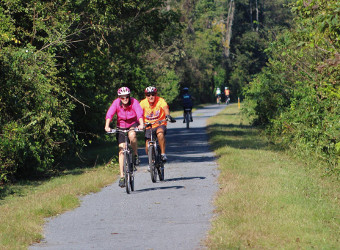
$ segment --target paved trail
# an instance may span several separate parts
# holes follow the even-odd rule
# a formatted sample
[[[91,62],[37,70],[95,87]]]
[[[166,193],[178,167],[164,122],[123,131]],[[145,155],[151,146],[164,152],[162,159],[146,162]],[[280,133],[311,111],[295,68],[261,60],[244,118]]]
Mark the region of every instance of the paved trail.
[[[194,120],[189,130],[185,129],[185,124],[182,123],[182,117],[178,118],[176,123],[168,124],[167,145],[168,162],[165,166],[165,182],[151,183],[150,173],[146,171],[147,159],[144,150],[140,148],[141,164],[135,178],[135,191],[128,195],[124,189],[118,187],[118,182],[104,188],[100,192],[84,196],[80,207],[76,209],[49,220],[45,227],[45,238],[41,243],[33,245],[30,249],[108,249],[136,249],[147,250],[152,249],[156,250],[175,249],[204,249],[201,241],[204,239],[209,228],[213,210],[212,200],[217,188],[216,178],[218,173],[214,157],[207,144],[206,125],[206,119],[216,114],[226,106],[213,105],[194,111]]]

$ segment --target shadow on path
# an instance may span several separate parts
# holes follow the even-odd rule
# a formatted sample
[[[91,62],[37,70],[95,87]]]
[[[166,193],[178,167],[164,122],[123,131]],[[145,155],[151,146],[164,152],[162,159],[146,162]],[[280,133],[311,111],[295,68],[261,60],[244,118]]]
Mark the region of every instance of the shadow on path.
[[[173,178],[167,179],[163,182],[179,181],[186,180],[201,179],[206,179],[206,177],[181,177],[179,178]]]
[[[134,193],[146,192],[151,191],[161,190],[174,189],[181,189],[185,187],[183,186],[168,186],[166,187],[159,187],[149,188],[137,190],[134,191]]]

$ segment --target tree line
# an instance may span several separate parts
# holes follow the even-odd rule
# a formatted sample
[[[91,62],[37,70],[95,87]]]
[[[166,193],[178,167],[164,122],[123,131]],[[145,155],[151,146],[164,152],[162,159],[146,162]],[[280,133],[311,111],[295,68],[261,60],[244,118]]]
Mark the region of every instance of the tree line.
[[[315,0],[303,1],[292,1],[289,6],[294,16],[290,29],[283,30],[272,43],[268,44],[265,51],[268,58],[268,63],[244,89],[246,97],[247,109],[248,114],[253,117],[254,123],[265,127],[268,134],[275,143],[286,148],[292,148],[300,156],[322,162],[327,174],[339,174],[340,152],[340,110],[339,106],[340,94],[340,2],[335,0]]]
[[[334,25],[318,27],[321,33],[313,37],[307,31],[308,21],[319,24],[322,12],[332,10],[329,15],[336,13],[339,4],[335,1],[237,0],[216,1],[212,0],[119,0],[39,1],[35,0],[23,1],[2,0],[0,4],[0,115],[0,183],[13,179],[42,173],[56,168],[58,162],[67,155],[79,152],[83,146],[98,139],[103,133],[104,116],[119,87],[128,86],[132,91],[132,95],[138,99],[142,98],[145,87],[154,84],[173,109],[179,106],[179,96],[183,87],[189,87],[198,104],[214,101],[214,88],[228,86],[232,92],[232,100],[245,97],[248,104],[248,113],[254,117],[254,122],[266,126],[272,130],[279,131],[279,118],[288,107],[298,107],[299,98],[285,94],[284,101],[269,94],[279,88],[290,79],[292,87],[296,75],[302,74],[300,68],[308,69],[310,64],[301,63],[293,53],[298,47],[306,57],[310,50],[319,50],[318,58],[323,58],[324,64],[316,66],[325,74],[334,74],[330,79],[337,83],[336,70],[329,67],[337,51],[338,22],[330,17],[322,21]],[[281,71],[283,52],[295,59],[297,64],[285,69],[291,74],[274,70],[273,64]],[[324,100],[333,96],[333,105],[336,99],[335,89],[329,88],[319,100]],[[301,78],[299,96],[307,97],[304,86],[305,74]],[[330,49],[322,44],[322,35],[329,35],[328,47],[334,47],[330,54],[326,50]],[[312,38],[318,38],[318,47],[311,48]],[[297,35],[310,40],[300,45]],[[333,138],[333,149],[324,152],[334,152],[338,140]],[[339,111],[334,104],[331,109],[334,115]],[[269,71],[272,81],[264,80]],[[331,106],[323,106],[324,114]],[[337,132],[334,120],[332,133]],[[309,54],[309,63],[315,57]],[[280,42],[289,41],[289,46]],[[282,75],[286,77],[283,82]]]

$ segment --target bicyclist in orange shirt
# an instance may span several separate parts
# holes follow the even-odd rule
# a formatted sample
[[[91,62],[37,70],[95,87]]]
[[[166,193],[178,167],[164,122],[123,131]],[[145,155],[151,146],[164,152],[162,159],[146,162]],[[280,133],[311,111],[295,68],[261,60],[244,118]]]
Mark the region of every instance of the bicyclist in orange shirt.
[[[143,116],[144,120],[144,123],[150,123],[167,119],[172,122],[176,121],[170,116],[170,111],[168,105],[165,100],[157,95],[157,90],[154,86],[150,86],[145,89],[145,94],[146,98],[141,101],[140,104],[144,112]],[[146,129],[145,135],[146,147],[146,154],[148,154],[148,143],[151,137],[151,132],[156,133],[161,151],[161,158],[164,163],[167,159],[165,151],[166,145],[165,137],[167,128],[167,121],[162,122],[153,124],[151,128]]]

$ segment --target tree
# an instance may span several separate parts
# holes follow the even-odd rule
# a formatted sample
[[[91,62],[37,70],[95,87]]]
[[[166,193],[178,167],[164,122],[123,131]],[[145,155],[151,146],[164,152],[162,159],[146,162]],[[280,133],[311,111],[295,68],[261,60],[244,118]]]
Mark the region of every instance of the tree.
[[[327,163],[329,172],[338,172],[339,156],[340,126],[338,120],[340,112],[340,97],[339,92],[340,68],[339,43],[338,38],[340,34],[336,20],[336,13],[339,6],[338,1],[330,1],[314,0],[309,2],[299,1],[291,5],[296,14],[294,29],[285,31],[267,50],[270,56],[269,65],[254,80],[250,85],[246,93],[249,112],[255,117],[254,121],[267,128],[274,141],[281,143],[285,147],[294,147],[296,152],[308,157],[317,157]]]

